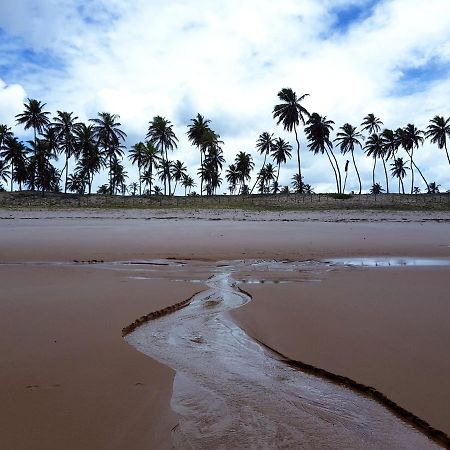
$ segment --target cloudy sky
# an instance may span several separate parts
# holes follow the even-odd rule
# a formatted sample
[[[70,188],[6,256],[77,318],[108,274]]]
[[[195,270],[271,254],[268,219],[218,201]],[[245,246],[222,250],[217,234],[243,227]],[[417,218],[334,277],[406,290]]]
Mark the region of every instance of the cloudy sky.
[[[271,117],[280,88],[290,87],[300,95],[309,93],[303,105],[311,112],[317,112],[335,121],[337,128],[347,122],[358,126],[366,114],[375,113],[389,129],[412,123],[423,130],[434,115],[450,116],[450,2],[446,0],[287,0],[280,2],[269,0],[93,0],[2,0],[0,20],[0,123],[7,123],[22,140],[32,136],[14,125],[14,115],[21,112],[26,97],[42,100],[53,114],[58,110],[74,111],[81,120],[92,118],[100,111],[116,113],[128,135],[127,146],[144,139],[149,121],[155,115],[164,115],[173,122],[180,144],[172,159],[182,159],[193,176],[199,165],[199,154],[189,144],[185,136],[187,123],[199,112],[208,118],[225,143],[224,154],[229,165],[238,151],[252,152],[258,167],[263,161],[256,153],[255,143],[260,133],[267,130],[296,143]],[[450,189],[450,170],[444,152],[427,143],[417,151],[417,163],[429,180],[441,183],[441,190]],[[335,190],[332,172],[326,159],[308,153],[302,136],[303,169],[305,180],[318,191]],[[371,186],[372,162],[359,153],[357,161],[366,191]],[[288,184],[297,164],[294,157],[281,173],[280,184]],[[351,169],[347,185],[349,189],[358,189],[355,173]],[[130,178],[137,178],[135,168],[128,167]],[[385,185],[381,167],[376,179]],[[417,185],[425,189],[417,175]],[[227,191],[225,182],[220,191]]]

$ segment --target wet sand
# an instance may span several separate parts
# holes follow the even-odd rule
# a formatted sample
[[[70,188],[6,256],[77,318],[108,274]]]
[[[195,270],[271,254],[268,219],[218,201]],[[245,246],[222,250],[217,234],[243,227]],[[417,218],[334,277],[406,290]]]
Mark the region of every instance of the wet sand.
[[[170,369],[137,352],[122,340],[121,329],[140,316],[187,298],[202,288],[202,284],[160,279],[145,283],[119,271],[101,270],[88,266],[0,265],[2,353],[0,376],[1,387],[0,448],[39,448],[170,448],[170,430],[178,422],[169,405],[174,374]],[[4,211],[0,215],[0,262],[99,260],[110,261],[141,259],[168,258],[214,261],[230,259],[279,259],[302,260],[358,255],[391,255],[433,257],[450,257],[450,213],[367,213],[361,212],[285,213],[208,212],[88,211]],[[448,268],[404,269],[362,270],[347,272],[340,269],[319,283],[244,286],[254,293],[255,300],[236,313],[248,332],[290,357],[343,371],[349,377],[372,385],[383,382],[400,401],[414,399],[412,407],[433,425],[449,432],[448,407],[444,400],[450,389],[440,374],[448,365],[447,353],[441,353],[450,340],[447,331],[440,328],[441,321],[450,317],[445,295],[449,287]],[[437,409],[429,407],[439,390],[443,399]],[[360,328],[365,314],[376,319],[367,321],[373,328]],[[301,331],[299,324],[309,317],[317,320]],[[358,301],[361,296],[368,298],[366,313]],[[428,307],[418,323],[416,313],[422,313],[424,297]],[[307,333],[316,345],[302,345]],[[335,318],[338,311],[345,327],[339,327]],[[329,293],[336,293],[333,311]],[[369,290],[367,286],[379,286],[380,292]],[[408,295],[392,295],[399,288]],[[346,307],[336,311],[336,300]],[[416,354],[427,360],[427,370]],[[200,279],[207,274],[194,273],[193,278]],[[378,324],[383,327],[383,333],[375,333]],[[417,392],[427,385],[431,390]],[[344,314],[346,308],[357,312]],[[386,361],[396,360],[392,367]],[[406,332],[408,340],[400,339]],[[280,298],[285,304],[279,309]]]

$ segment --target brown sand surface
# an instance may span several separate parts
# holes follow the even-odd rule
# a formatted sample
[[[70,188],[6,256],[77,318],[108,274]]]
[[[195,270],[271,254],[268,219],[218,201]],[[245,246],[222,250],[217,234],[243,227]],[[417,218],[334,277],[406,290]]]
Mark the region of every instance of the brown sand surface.
[[[172,211],[0,211],[0,271],[1,387],[0,448],[152,448],[164,448],[170,445],[170,430],[177,422],[169,406],[173,374],[169,369],[136,352],[122,340],[121,329],[141,315],[187,298],[203,285],[158,279],[146,284],[129,279],[121,272],[85,266],[6,264],[32,261],[117,260],[172,258],[213,261],[228,259],[321,259],[335,256],[374,255],[450,257],[450,213],[374,212],[316,212]],[[421,312],[420,299],[427,298],[431,306],[427,316],[410,319],[425,337],[418,350],[421,357],[426,353],[426,344],[435,346],[426,358],[432,368],[421,372],[426,378],[422,385],[427,385],[448,361],[447,353],[441,355],[442,341],[449,343],[448,335],[438,326],[450,314],[443,293],[449,291],[448,270],[430,269],[335,272],[320,283],[288,285],[252,286],[256,300],[237,313],[245,328],[282,352],[303,361],[305,347],[319,364],[327,358],[334,364],[339,361],[338,351],[351,354],[344,346],[351,340],[362,356],[369,341],[361,329],[357,314],[341,315],[347,326],[338,340],[335,336],[340,328],[322,327],[321,347],[300,346],[300,313],[317,317],[326,324],[333,324],[336,306],[328,297],[330,291],[349,309],[359,308],[361,317],[370,313],[381,324],[384,311],[389,310],[388,324],[375,340],[380,346],[373,351],[380,365],[375,372],[395,391],[401,392],[402,367],[400,362],[391,370],[383,357],[404,352],[405,371],[412,372],[424,366],[410,347],[406,353],[407,342],[415,342],[410,322],[403,322],[409,297],[414,306],[411,311]],[[365,365],[355,358],[344,367],[344,360],[335,369],[351,369],[347,376],[357,380],[370,372],[372,356]],[[400,302],[396,308],[387,293],[398,290],[400,279],[405,295],[393,299]],[[367,313],[357,301],[360,293],[368,297]],[[374,296],[375,287],[386,290],[385,295]],[[320,299],[315,310],[309,299]],[[401,333],[408,333],[410,341],[401,340]],[[311,336],[318,336],[316,329],[310,325]],[[414,388],[415,384],[411,374],[409,386]],[[427,390],[423,402],[430,403]],[[279,309],[280,298],[286,303]],[[437,392],[432,386],[430,396]]]

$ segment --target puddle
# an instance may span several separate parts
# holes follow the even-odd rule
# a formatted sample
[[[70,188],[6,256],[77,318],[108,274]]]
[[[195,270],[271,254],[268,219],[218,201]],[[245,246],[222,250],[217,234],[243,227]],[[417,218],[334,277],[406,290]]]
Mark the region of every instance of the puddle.
[[[173,431],[173,441],[175,448],[209,449],[214,448],[246,448],[263,449],[276,448],[379,449],[440,448],[423,434],[397,417],[377,402],[352,390],[319,377],[299,371],[270,356],[264,348],[252,339],[230,319],[226,312],[246,304],[252,298],[236,287],[236,281],[232,276],[234,270],[230,267],[217,272],[206,283],[209,289],[194,296],[189,306],[144,324],[125,337],[127,342],[143,353],[176,370],[171,406],[178,416],[179,424]],[[287,264],[286,270],[295,270],[299,263]],[[234,268],[238,272],[245,265],[239,262]]]
[[[450,266],[450,259],[417,258],[407,257],[354,257],[350,258],[338,258],[325,261],[331,264],[346,265],[370,267],[397,267],[414,266],[418,267],[437,266]]]

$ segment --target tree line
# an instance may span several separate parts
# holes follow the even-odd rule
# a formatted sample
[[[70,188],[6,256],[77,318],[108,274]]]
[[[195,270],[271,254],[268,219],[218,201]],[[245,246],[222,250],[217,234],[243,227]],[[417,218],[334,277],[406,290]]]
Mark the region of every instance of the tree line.
[[[80,122],[73,112],[58,111],[54,117],[45,108],[46,104],[34,99],[27,99],[23,112],[15,117],[17,124],[33,131],[33,139],[24,143],[15,136],[7,125],[0,124],[0,183],[9,184],[12,192],[15,182],[19,189],[61,192],[91,193],[95,174],[106,169],[108,173],[108,183],[100,186],[97,192],[110,195],[130,193],[134,195],[173,195],[179,184],[184,187],[184,195],[197,195],[192,189],[197,186],[182,160],[169,160],[169,155],[178,145],[178,139],[169,120],[157,115],[150,121],[145,139],[126,149],[125,142],[127,135],[121,128],[118,115],[103,111],[86,123]],[[308,94],[298,96],[291,88],[283,88],[278,94],[279,103],[275,105],[272,113],[276,123],[295,136],[297,167],[290,186],[279,186],[280,168],[292,158],[293,148],[289,142],[266,131],[261,133],[256,142],[256,150],[263,158],[263,163],[256,175],[256,183],[249,185],[255,165],[251,153],[239,151],[234,161],[225,168],[224,176],[231,194],[273,193],[286,192],[311,193],[313,188],[303,180],[302,171],[299,134],[303,126],[308,149],[316,155],[326,155],[335,179],[337,193],[345,194],[350,161],[346,160],[344,167],[340,167],[334,151],[349,156],[357,176],[360,195],[362,191],[362,183],[354,152],[361,151],[373,160],[371,194],[390,193],[389,179],[397,179],[399,193],[405,193],[404,179],[409,171],[411,179],[410,194],[419,193],[420,189],[415,184],[415,173],[421,177],[428,192],[437,193],[440,186],[436,181],[428,182],[414,159],[414,154],[428,139],[445,153],[450,166],[447,140],[450,136],[450,119],[435,115],[424,132],[412,124],[393,130],[383,127],[383,122],[373,114],[368,114],[358,126],[347,123],[338,128],[334,140],[332,136],[335,122],[315,112],[311,113],[301,104]],[[200,184],[199,195],[214,195],[223,183],[224,157],[220,135],[211,127],[211,121],[198,114],[188,124],[187,139],[199,152],[200,166],[197,172]],[[138,167],[138,180],[127,185],[128,176],[124,164],[125,157]],[[374,178],[377,162],[382,164],[385,176],[384,186]],[[60,155],[64,158],[64,166],[59,171],[54,164]],[[74,159],[75,165],[70,172],[69,165]],[[155,183],[160,180],[162,187]]]

